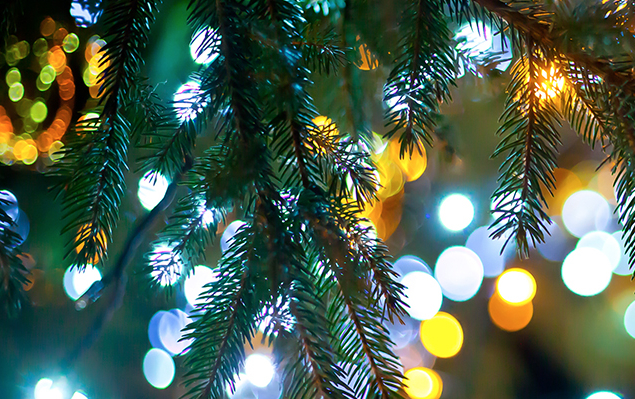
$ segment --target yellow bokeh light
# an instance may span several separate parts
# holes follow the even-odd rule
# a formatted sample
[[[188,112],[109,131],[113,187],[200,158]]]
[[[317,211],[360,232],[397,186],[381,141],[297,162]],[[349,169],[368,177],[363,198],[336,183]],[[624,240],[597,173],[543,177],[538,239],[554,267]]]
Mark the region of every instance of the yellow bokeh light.
[[[464,338],[462,327],[456,318],[449,314],[444,312],[440,312],[432,318],[421,322],[420,335],[421,341],[425,348],[432,354],[438,357],[445,358],[451,357],[457,354],[460,350],[462,346]]]
[[[555,168],[554,173],[556,188],[553,196],[547,195],[545,199],[548,207],[547,212],[550,216],[560,215],[565,202],[569,197],[572,194],[584,188],[583,184],[576,174],[566,169],[560,168]],[[543,186],[543,192],[547,192],[545,188]]]
[[[380,199],[384,200],[395,195],[404,187],[405,179],[401,170],[390,158],[386,151],[380,155],[376,161],[377,170],[379,174],[379,180],[380,186],[377,191],[377,195]]]
[[[46,37],[52,35],[55,31],[56,26],[55,22],[52,18],[48,17],[46,17],[41,23],[40,27],[40,31],[42,35],[42,36]]]
[[[400,168],[406,177],[407,181],[409,182],[417,180],[425,171],[427,167],[427,155],[425,150],[422,146],[420,154],[416,149],[410,154],[404,154],[404,158],[400,158],[400,144],[398,140],[394,139],[389,142],[388,145],[390,156],[395,164]]]
[[[409,370],[404,373],[404,381],[403,379],[404,390],[411,399],[437,399],[441,397],[443,386],[442,380],[440,377],[434,370],[422,367],[417,367]]]
[[[63,151],[61,151],[64,145],[61,141],[54,141],[50,146],[48,151],[48,155],[50,159],[54,162],[58,161],[59,160],[63,157]]]
[[[74,33],[70,33],[65,36],[62,42],[62,46],[63,50],[67,53],[72,53],[76,51],[79,46],[79,40],[78,36]]]
[[[498,293],[501,299],[511,305],[518,306],[524,305],[533,300],[536,292],[536,283],[534,277],[526,270],[518,268],[513,268],[507,270],[498,277],[496,287]]]
[[[32,144],[28,144],[22,151],[22,162],[27,165],[29,165],[34,164],[38,157],[38,151],[36,147]]]
[[[54,67],[50,65],[45,65],[47,66],[43,67],[41,71],[39,76],[41,81],[46,84],[51,84],[55,79],[57,74],[55,69]]]
[[[8,86],[12,86],[13,84],[18,83],[21,81],[21,74],[19,70],[15,67],[8,70],[5,77],[5,80]]]
[[[366,44],[360,45],[358,50],[361,56],[361,60],[358,65],[359,70],[371,70],[376,69],[379,65],[378,59],[370,50]]]
[[[46,119],[47,115],[47,106],[41,101],[35,101],[31,107],[30,112],[31,119],[36,122],[39,123],[43,122]]]
[[[539,81],[535,83],[537,88],[537,95],[540,99],[553,98],[560,93],[564,85],[564,78],[558,69],[552,64],[551,67],[541,70]]]
[[[24,94],[24,87],[21,83],[17,82],[18,83],[15,83],[9,87],[9,92],[8,92],[10,100],[14,102],[17,102],[21,100]]]
[[[533,316],[533,304],[530,302],[520,306],[511,305],[503,300],[498,293],[494,293],[490,299],[488,305],[488,310],[491,319],[495,325],[504,330],[512,332],[520,330],[528,325]]]

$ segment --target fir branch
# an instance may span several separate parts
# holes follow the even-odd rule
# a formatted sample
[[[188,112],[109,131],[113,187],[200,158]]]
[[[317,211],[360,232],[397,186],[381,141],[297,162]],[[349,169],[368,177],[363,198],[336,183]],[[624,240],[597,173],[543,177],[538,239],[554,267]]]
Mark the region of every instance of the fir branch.
[[[561,143],[557,127],[561,118],[550,97],[549,92],[541,92],[541,71],[550,69],[544,58],[545,50],[541,48],[536,48],[532,38],[527,38],[528,47],[526,56],[519,60],[512,69],[512,79],[508,89],[509,93],[498,134],[503,136],[492,157],[496,157],[504,154],[506,158],[500,167],[499,188],[493,193],[493,200],[496,205],[494,212],[496,218],[491,227],[495,238],[507,236],[506,244],[513,238],[516,242],[519,255],[528,256],[530,241],[533,245],[544,241],[545,223],[551,223],[543,207],[547,205],[542,190],[543,186],[551,193],[555,186],[553,171],[556,167],[557,146]]]
[[[22,239],[14,230],[16,226],[12,218],[0,207],[0,307],[2,307],[8,316],[13,317],[21,310],[24,305],[28,301],[23,286],[29,283],[28,272],[19,256],[18,246]],[[1,198],[0,203],[6,203]]]
[[[454,84],[455,69],[448,30],[443,12],[439,4],[433,0],[418,0],[410,2],[399,28],[404,32],[395,66],[384,89],[384,99],[390,106],[387,112],[388,125],[392,125],[386,137],[390,138],[400,132],[400,157],[416,149],[420,154],[425,143],[432,145],[432,133],[435,125],[434,116],[439,110],[439,102],[446,101],[450,98],[449,87]]]
[[[225,397],[228,384],[234,390],[234,378],[239,372],[244,360],[244,342],[250,342],[257,328],[256,321],[260,307],[260,284],[256,275],[252,273],[250,265],[256,261],[252,243],[256,237],[252,227],[244,227],[237,232],[232,243],[220,263],[218,271],[219,279],[209,284],[206,291],[199,298],[194,321],[187,326],[184,339],[193,339],[185,363],[189,370],[185,376],[185,385],[190,387],[184,397],[205,399]]]
[[[297,39],[292,42],[292,45],[302,51],[302,57],[303,62],[309,70],[315,70],[319,73],[328,75],[337,73],[338,68],[346,64],[346,49],[339,44],[339,39],[334,29],[320,30],[316,24],[309,24],[304,27]]]
[[[103,106],[98,121],[91,120],[78,123],[64,150],[64,157],[54,174],[60,175],[65,179],[59,188],[64,190],[64,217],[69,220],[63,231],[79,231],[77,239],[71,244],[77,252],[74,263],[82,269],[88,264],[97,261],[103,262],[107,256],[106,244],[112,240],[112,233],[117,223],[119,207],[125,191],[125,173],[127,169],[127,151],[132,127],[123,114],[122,108],[129,100],[131,90],[142,62],[140,53],[147,43],[150,25],[153,21],[156,8],[154,0],[114,0],[107,6],[102,20],[106,26],[106,38],[108,42],[103,48],[105,68],[99,79]]]

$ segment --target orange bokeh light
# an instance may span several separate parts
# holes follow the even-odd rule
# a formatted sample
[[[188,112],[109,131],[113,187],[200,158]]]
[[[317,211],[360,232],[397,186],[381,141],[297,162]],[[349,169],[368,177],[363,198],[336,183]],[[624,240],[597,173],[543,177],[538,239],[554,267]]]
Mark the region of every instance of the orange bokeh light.
[[[494,293],[491,297],[488,304],[488,312],[493,323],[503,330],[512,332],[520,330],[527,326],[533,317],[533,306],[532,301],[520,306],[515,306],[506,302],[500,297],[498,293]]]

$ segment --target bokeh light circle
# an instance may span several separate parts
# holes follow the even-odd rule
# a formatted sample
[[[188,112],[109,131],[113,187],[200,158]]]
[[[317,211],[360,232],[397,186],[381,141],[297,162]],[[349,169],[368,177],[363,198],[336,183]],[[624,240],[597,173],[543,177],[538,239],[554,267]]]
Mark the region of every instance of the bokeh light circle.
[[[221,237],[220,244],[222,252],[225,252],[230,246],[233,241],[233,238],[236,233],[241,227],[246,225],[246,223],[240,220],[235,220],[228,225],[223,232]]]
[[[635,301],[633,301],[626,310],[624,314],[624,326],[628,334],[635,339]]]
[[[608,391],[601,391],[590,395],[585,399],[622,399],[622,397],[612,392]]]
[[[506,240],[504,237],[498,238],[491,238],[488,226],[481,226],[473,231],[469,236],[466,242],[465,246],[478,255],[482,263],[485,277],[495,277],[503,272],[507,258],[514,254],[514,244],[511,240],[502,252]]]
[[[250,383],[260,388],[266,387],[273,379],[275,372],[274,365],[269,357],[258,353],[255,353],[248,356],[245,360],[245,373]]]
[[[36,383],[34,390],[34,399],[63,399],[63,395],[61,391],[58,387],[53,387],[53,381],[48,378],[42,378]]]
[[[488,307],[488,311],[491,319],[494,324],[503,330],[511,332],[520,330],[526,327],[533,317],[533,306],[532,302],[528,302],[522,305],[512,305],[501,299],[497,292],[489,298]]]
[[[170,354],[160,349],[152,348],[146,354],[143,361],[143,372],[145,377],[149,384],[158,389],[166,389],[172,382],[175,375],[175,364]]]
[[[482,263],[479,257],[472,251],[466,247],[458,246],[454,246],[443,251],[437,260],[434,272],[434,276],[439,283],[445,296],[454,301],[465,301],[471,298],[478,292],[484,277],[484,271]]]
[[[173,309],[161,315],[158,324],[158,329],[156,333],[161,344],[158,348],[164,350],[172,355],[178,355],[184,353],[192,341],[184,339],[184,334],[183,330],[191,321],[187,314],[179,309]]]
[[[434,317],[421,323],[420,332],[421,341],[424,347],[433,355],[442,358],[448,358],[456,355],[460,350],[462,346],[464,337],[462,327],[456,318],[449,314],[444,312],[438,312]]]
[[[415,319],[420,320],[426,320],[431,318],[438,312],[442,305],[443,295],[441,287],[434,277],[427,273],[419,271],[415,271],[404,276],[401,282],[405,287],[403,300],[407,305],[409,315]]]
[[[604,253],[595,248],[581,247],[583,248],[577,248],[566,257],[563,263],[561,272],[562,278],[566,286],[573,292],[582,296],[591,296],[599,294],[607,287],[610,282],[612,274],[612,268],[609,260]]]
[[[219,41],[219,37],[214,29],[208,28],[200,30],[193,35],[190,45],[190,54],[195,63],[200,64],[208,64],[215,60],[219,54],[215,47],[215,43]]]
[[[211,283],[217,279],[218,277],[212,269],[206,266],[199,265],[199,266],[194,267],[193,272],[185,279],[184,286],[184,293],[187,300],[190,305],[195,306],[197,303],[197,298],[206,291],[205,285]]]
[[[612,235],[620,245],[620,260],[617,267],[613,271],[613,273],[624,276],[632,273],[629,263],[629,257],[626,250],[625,242],[623,238],[623,231],[615,231]]]
[[[443,199],[439,208],[439,217],[442,224],[445,228],[451,231],[459,231],[465,229],[472,221],[474,217],[474,207],[471,201],[465,196],[461,194],[451,194]]]
[[[526,270],[518,268],[514,268],[506,271],[497,279],[496,288],[501,298],[506,302],[510,304],[519,306],[528,303],[534,298],[536,291],[536,283],[534,277]]]
[[[75,301],[81,297],[92,285],[95,282],[101,280],[102,276],[99,270],[94,265],[87,265],[84,271],[80,271],[79,267],[75,266],[69,266],[65,272],[63,279],[63,283],[64,289],[68,297]]]
[[[443,388],[442,378],[433,370],[422,367],[415,367],[405,372],[403,382],[404,390],[411,399],[437,399],[441,396]]]
[[[604,230],[610,221],[611,215],[609,204],[599,193],[588,190],[582,190],[573,194],[565,201],[562,212],[562,219],[566,229],[573,235],[577,237],[581,237],[590,232],[596,230]]]
[[[415,256],[411,255],[404,255],[397,260],[393,265],[393,269],[398,275],[401,278],[407,274],[413,272],[418,271],[427,273],[432,275],[432,271],[428,265],[421,259]]]
[[[611,269],[614,270],[619,266],[621,258],[621,247],[619,241],[615,239],[615,237],[608,233],[601,231],[593,231],[586,234],[578,241],[576,248],[580,248],[585,247],[599,249],[607,258],[611,265]]]
[[[159,173],[148,171],[139,182],[137,195],[142,206],[147,210],[152,210],[164,197],[169,185],[168,179]]]

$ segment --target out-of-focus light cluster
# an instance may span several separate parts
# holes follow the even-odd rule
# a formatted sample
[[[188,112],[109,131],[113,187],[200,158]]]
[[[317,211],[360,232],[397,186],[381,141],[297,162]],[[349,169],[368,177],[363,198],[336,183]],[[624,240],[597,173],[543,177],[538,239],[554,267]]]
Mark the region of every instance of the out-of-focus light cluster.
[[[155,348],[163,350],[173,356],[182,354],[192,341],[183,339],[183,328],[191,321],[188,315],[180,309],[173,309],[169,311],[157,311],[150,320],[148,327],[148,333],[150,344]]]
[[[202,92],[200,82],[192,80],[180,86],[173,96],[173,106],[176,111],[178,117],[181,121],[194,120],[207,104],[207,101],[201,101],[200,97]]]
[[[33,399],[90,399],[83,391],[79,390],[76,391],[69,397],[70,391],[68,382],[65,378],[61,378],[55,381],[49,378],[41,378],[36,384],[34,388],[33,395]]]
[[[488,305],[488,311],[492,322],[500,328],[506,331],[517,331],[527,326],[533,317],[533,306],[532,301],[536,292],[536,283],[534,278],[528,271],[518,268],[513,268],[507,270],[498,277],[494,294],[491,296]]]
[[[80,270],[77,266],[69,266],[64,274],[63,281],[64,289],[68,297],[75,301],[81,297],[92,285],[93,283],[101,280],[102,276],[98,268],[92,265],[87,265],[84,270]]]
[[[49,165],[59,159],[59,151],[62,146],[61,139],[70,125],[75,92],[75,82],[72,70],[67,64],[67,55],[76,51],[80,44],[79,37],[74,33],[69,33],[62,25],[51,18],[47,17],[40,23],[40,32],[42,36],[31,45],[25,41],[20,41],[14,36],[9,37],[4,59],[10,67],[4,77],[8,87],[8,96],[13,105],[0,106],[0,162],[9,165],[17,162],[28,165],[34,164],[40,159],[43,164]],[[26,61],[30,61],[29,68],[39,72],[34,83],[24,81],[20,68]],[[46,100],[51,96],[50,89],[56,83],[60,105],[53,115]],[[48,127],[41,126],[49,122]]]
[[[101,90],[102,83],[100,79],[101,73],[110,65],[110,61],[104,58],[104,53],[100,50],[105,46],[106,42],[98,36],[94,35],[87,42],[84,52],[84,57],[87,64],[86,65],[83,72],[83,79],[84,83],[89,89],[89,93],[92,98],[100,98],[103,94]]]
[[[220,44],[220,37],[215,30],[207,27],[196,32],[193,36],[190,45],[190,54],[195,63],[204,65],[209,64],[215,60],[219,56],[218,47]]]
[[[443,385],[441,377],[433,370],[423,367],[418,367],[407,370],[404,374],[404,390],[409,397],[413,399],[439,399],[443,390]]]
[[[557,96],[562,90],[564,86],[564,77],[554,65],[552,65],[548,68],[541,70],[539,80],[535,84],[537,88],[537,96],[541,99],[551,99]]]

